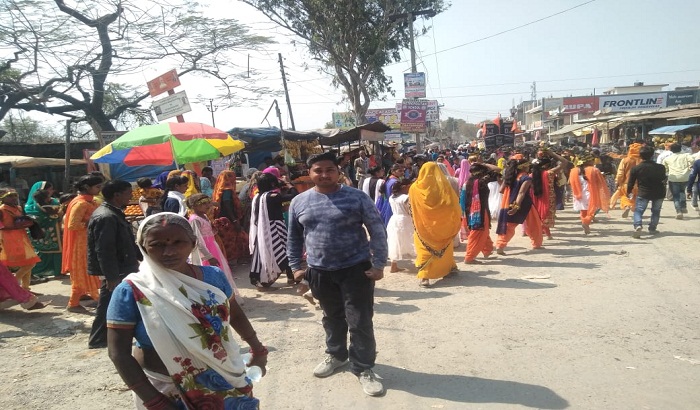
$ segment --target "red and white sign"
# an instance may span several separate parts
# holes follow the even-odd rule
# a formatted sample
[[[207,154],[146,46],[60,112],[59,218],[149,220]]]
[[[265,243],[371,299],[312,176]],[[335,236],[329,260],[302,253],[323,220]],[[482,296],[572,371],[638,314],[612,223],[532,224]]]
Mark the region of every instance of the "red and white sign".
[[[593,96],[586,97],[569,97],[563,98],[562,112],[567,114],[582,113],[592,113],[598,110],[598,98]]]
[[[175,69],[172,70],[152,80],[147,82],[148,87],[150,96],[154,97],[171,90],[181,85],[179,78]]]
[[[401,131],[405,132],[420,133],[426,132],[426,113],[428,105],[428,100],[416,100],[404,99],[402,103],[401,116]]]

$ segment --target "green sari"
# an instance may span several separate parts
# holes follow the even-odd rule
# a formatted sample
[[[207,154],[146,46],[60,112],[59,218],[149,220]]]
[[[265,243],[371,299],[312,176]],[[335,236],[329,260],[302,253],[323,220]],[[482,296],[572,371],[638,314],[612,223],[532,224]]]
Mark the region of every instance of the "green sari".
[[[31,239],[32,244],[41,261],[36,264],[32,271],[32,275],[43,277],[57,276],[61,275],[62,251],[60,223],[61,219],[56,215],[49,215],[33,198],[34,194],[40,189],[44,189],[47,185],[47,181],[39,181],[33,185],[28,195],[28,199],[25,205],[25,213],[34,217],[43,230],[45,234],[44,238],[39,240]],[[59,205],[59,201],[55,198],[51,198],[51,205]]]

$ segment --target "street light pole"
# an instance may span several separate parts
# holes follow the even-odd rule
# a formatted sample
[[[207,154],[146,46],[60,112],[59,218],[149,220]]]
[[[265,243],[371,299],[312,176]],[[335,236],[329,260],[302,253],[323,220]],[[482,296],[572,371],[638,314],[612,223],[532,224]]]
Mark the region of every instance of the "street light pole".
[[[206,106],[207,110],[211,113],[212,125],[214,128],[215,126],[215,121],[214,112],[218,110],[218,106],[214,106],[213,103],[213,99],[209,99],[209,105]]]

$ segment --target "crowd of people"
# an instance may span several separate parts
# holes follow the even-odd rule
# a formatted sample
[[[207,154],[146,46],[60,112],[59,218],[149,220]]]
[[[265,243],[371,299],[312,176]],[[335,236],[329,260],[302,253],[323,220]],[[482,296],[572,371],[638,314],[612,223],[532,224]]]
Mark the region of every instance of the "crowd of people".
[[[141,177],[136,184],[108,179],[96,171],[77,179],[73,194],[57,195],[49,181],[39,181],[31,187],[26,203],[20,206],[18,193],[8,188],[0,188],[0,263],[0,300],[5,307],[16,303],[29,310],[44,308],[30,284],[69,274],[71,286],[66,309],[73,313],[95,315],[87,347],[107,348],[117,370],[133,393],[136,408],[157,409],[185,407],[194,409],[214,402],[216,409],[258,405],[245,369],[258,365],[264,374],[268,354],[241,307],[245,303],[231,273],[233,265],[246,265],[251,286],[264,293],[282,276],[308,300],[321,306],[326,337],[326,356],[313,372],[316,377],[328,377],[347,362],[367,395],[381,395],[385,389],[372,371],[377,354],[372,323],[374,288],[389,261],[389,273],[401,272],[400,261],[410,261],[417,270],[418,287],[429,288],[438,280],[458,273],[454,250],[465,245],[464,263],[471,266],[495,254],[506,257],[508,244],[519,229],[530,240],[532,251],[541,251],[556,234],[557,212],[569,206],[580,215],[582,234],[589,235],[599,215],[619,205],[625,219],[632,212],[632,237],[641,238],[643,214],[651,201],[650,234],[657,233],[661,207],[667,195],[672,199],[678,220],[685,217],[688,199],[696,211],[700,176],[700,152],[685,153],[679,143],[669,143],[660,150],[639,140],[628,145],[626,154],[594,147],[556,148],[546,144],[517,148],[508,146],[486,152],[471,145],[452,149],[370,155],[365,147],[339,156],[333,151],[312,156],[305,164],[292,166],[276,161],[245,173],[239,187],[235,172],[226,170],[215,176],[208,166],[199,175],[189,170],[166,171],[153,180]],[[145,219],[138,223],[138,233],[122,210],[133,201],[135,188]],[[250,346],[251,358],[245,364],[232,331]]]

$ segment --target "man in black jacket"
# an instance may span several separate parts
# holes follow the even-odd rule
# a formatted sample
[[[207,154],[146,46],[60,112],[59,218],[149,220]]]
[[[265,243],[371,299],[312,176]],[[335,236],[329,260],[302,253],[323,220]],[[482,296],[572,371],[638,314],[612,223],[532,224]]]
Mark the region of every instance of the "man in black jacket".
[[[103,277],[95,319],[93,323],[88,344],[89,348],[103,348],[107,346],[106,312],[114,289],[126,275],[138,271],[142,256],[136,244],[132,228],[122,210],[129,204],[132,194],[132,187],[129,182],[118,180],[105,182],[102,193],[105,200],[99,208],[94,211],[88,224],[88,274]]]
[[[642,225],[642,216],[651,201],[651,216],[648,228],[650,233],[654,234],[658,232],[656,229],[659,222],[662,205],[665,197],[666,173],[665,167],[653,161],[654,149],[649,146],[644,146],[640,150],[641,163],[631,169],[627,189],[628,194],[632,192],[635,184],[638,186],[638,194],[634,210],[633,220],[634,228],[633,237],[638,239],[641,237]]]

